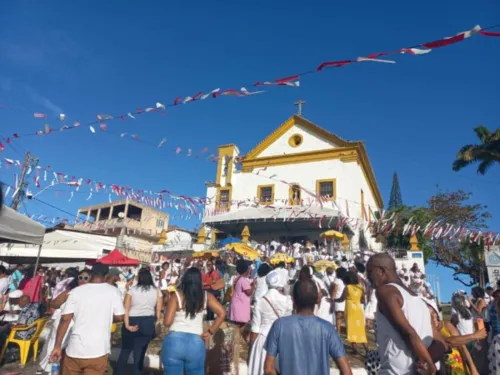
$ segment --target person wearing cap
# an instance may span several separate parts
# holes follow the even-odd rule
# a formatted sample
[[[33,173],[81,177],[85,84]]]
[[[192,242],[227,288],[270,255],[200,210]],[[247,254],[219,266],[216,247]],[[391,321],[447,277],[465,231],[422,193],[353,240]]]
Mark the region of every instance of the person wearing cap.
[[[14,322],[18,320],[19,314],[21,310],[20,304],[20,299],[23,295],[22,290],[14,290],[8,294],[8,299],[4,305],[2,311],[3,315],[0,318],[1,322],[5,323],[8,322]]]
[[[11,329],[15,327],[20,328],[26,328],[37,320],[41,318],[45,310],[39,302],[31,302],[29,296],[25,295],[21,295],[18,300],[19,306],[21,309],[16,321],[13,321],[6,325],[2,326],[2,329],[0,333],[0,347],[4,347],[5,342],[10,333]],[[9,347],[4,355],[4,359],[9,363],[20,359],[20,352],[18,347]],[[36,331],[36,327],[29,328],[31,329],[19,331],[14,334],[14,339],[19,340],[28,340],[33,336]]]
[[[268,333],[273,323],[278,319],[285,316],[291,315],[293,310],[293,303],[290,296],[287,296],[284,291],[286,284],[277,272],[270,272],[265,278],[268,290],[264,296],[256,299],[252,309],[251,331],[250,338],[250,352],[248,370],[249,375],[264,375],[264,363],[267,352],[265,351],[264,346]]]
[[[109,271],[109,266],[97,262],[92,268],[90,282],[71,291],[61,313],[61,319],[57,332],[55,345],[51,355],[51,362],[55,363],[61,360],[63,339],[72,320],[73,328],[69,336],[62,365],[62,374],[67,375],[87,374],[98,375],[104,374],[108,367],[108,356],[110,352],[110,340],[112,323],[122,321],[124,316],[124,309],[121,296],[117,288],[106,283],[105,278]]]

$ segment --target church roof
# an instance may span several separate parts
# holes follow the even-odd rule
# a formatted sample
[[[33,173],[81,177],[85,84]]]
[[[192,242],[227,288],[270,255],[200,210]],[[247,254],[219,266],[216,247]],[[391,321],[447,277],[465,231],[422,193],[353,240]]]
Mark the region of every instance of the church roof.
[[[378,206],[381,208],[383,207],[383,200],[363,141],[349,141],[334,134],[319,126],[299,115],[293,115],[289,118],[248,153],[241,158],[243,164],[250,161],[258,159],[260,154],[264,152],[269,147],[295,125],[302,127],[319,138],[329,141],[337,146],[337,150],[342,151],[342,149],[355,149],[358,153],[361,166],[371,189]]]

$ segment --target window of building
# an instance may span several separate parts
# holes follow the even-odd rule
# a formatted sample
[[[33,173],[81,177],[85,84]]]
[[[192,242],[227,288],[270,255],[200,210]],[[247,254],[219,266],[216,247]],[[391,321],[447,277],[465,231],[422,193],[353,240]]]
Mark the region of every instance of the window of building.
[[[274,185],[263,185],[258,187],[258,200],[260,204],[272,204],[274,201]]]
[[[132,220],[140,221],[142,216],[142,208],[138,207],[131,203],[129,203],[128,206],[127,214],[127,218],[134,219]],[[116,211],[116,206],[115,209]]]
[[[301,145],[303,141],[303,137],[299,134],[293,134],[289,139],[289,145],[294,148],[299,146]]]
[[[300,185],[291,185],[289,189],[289,201],[290,205],[301,205],[301,190]]]
[[[327,180],[318,180],[316,183],[316,193],[321,200],[335,200],[336,196],[336,180],[334,179],[329,179]]]
[[[230,190],[228,189],[221,189],[222,190],[219,190],[218,209],[229,209],[230,207]]]

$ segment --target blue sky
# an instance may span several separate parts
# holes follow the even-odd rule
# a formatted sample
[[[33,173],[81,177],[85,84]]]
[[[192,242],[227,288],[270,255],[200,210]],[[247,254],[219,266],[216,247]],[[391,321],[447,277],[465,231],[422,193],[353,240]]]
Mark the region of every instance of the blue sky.
[[[40,2],[5,2],[0,12],[0,102],[10,108],[0,111],[1,134],[27,133],[42,129],[44,122],[33,118],[33,112],[46,112],[50,117],[64,111],[69,121],[91,122],[97,113],[116,114],[161,103],[170,103],[177,97],[218,88],[249,88],[253,82],[278,78],[313,69],[323,61],[339,60],[415,45],[469,29],[478,24],[485,26],[500,23],[500,4],[492,0],[464,1],[361,1],[347,2],[311,1],[307,3],[291,0],[284,3],[264,1],[241,2],[225,1],[159,2],[90,1],[83,3],[62,1]],[[174,154],[176,146],[197,150],[235,142],[244,154],[294,112],[293,101],[305,99],[304,117],[347,139],[365,141],[383,195],[387,203],[394,170],[399,174],[404,204],[423,204],[437,189],[452,190],[460,188],[473,192],[475,201],[487,204],[494,216],[490,223],[492,230],[500,231],[500,204],[494,196],[500,185],[500,168],[495,166],[486,177],[478,177],[473,169],[457,173],[451,172],[451,164],[459,147],[476,141],[471,129],[479,123],[496,129],[500,116],[500,49],[498,39],[476,36],[461,43],[434,51],[424,56],[396,56],[397,64],[359,64],[303,77],[300,88],[277,87],[264,94],[244,98],[222,97],[168,109],[166,116],[147,114],[133,121],[107,123],[110,131],[135,133],[155,143],[165,137],[169,140],[162,149],[100,132],[92,134],[87,127],[42,137],[27,137],[14,142],[1,156],[19,159],[26,148],[39,157],[42,164],[73,175],[155,191],[166,189],[178,194],[201,196],[205,193],[204,182],[214,178],[216,165],[205,160]],[[107,195],[96,195],[88,202],[85,194],[76,194],[70,203],[68,193],[46,192],[39,198],[74,214],[79,206],[108,200]],[[26,208],[30,214],[43,213],[48,216],[69,216],[39,204],[29,203]],[[446,298],[455,286],[443,281],[450,275],[439,269],[427,271],[442,275],[442,295]],[[0,172],[4,182],[12,181],[12,170]],[[178,225],[192,227],[197,222],[173,220]],[[47,122],[55,127],[61,125],[52,118]]]

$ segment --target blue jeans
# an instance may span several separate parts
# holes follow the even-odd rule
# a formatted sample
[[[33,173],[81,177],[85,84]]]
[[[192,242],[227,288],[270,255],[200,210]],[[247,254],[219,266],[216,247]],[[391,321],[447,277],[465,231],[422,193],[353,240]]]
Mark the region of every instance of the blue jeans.
[[[139,325],[139,330],[135,332],[128,331],[123,324],[122,331],[122,341],[121,350],[117,361],[116,372],[117,375],[125,375],[127,363],[131,352],[133,352],[134,368],[134,375],[141,375],[143,367],[145,355],[147,348],[154,336],[155,330],[155,316],[146,316],[142,317],[129,317],[129,324],[132,326]]]
[[[180,332],[169,332],[165,338],[162,347],[161,357],[165,372],[165,375],[181,375],[184,373],[187,375],[204,375],[205,371],[205,361],[206,353],[205,344],[199,335]]]

